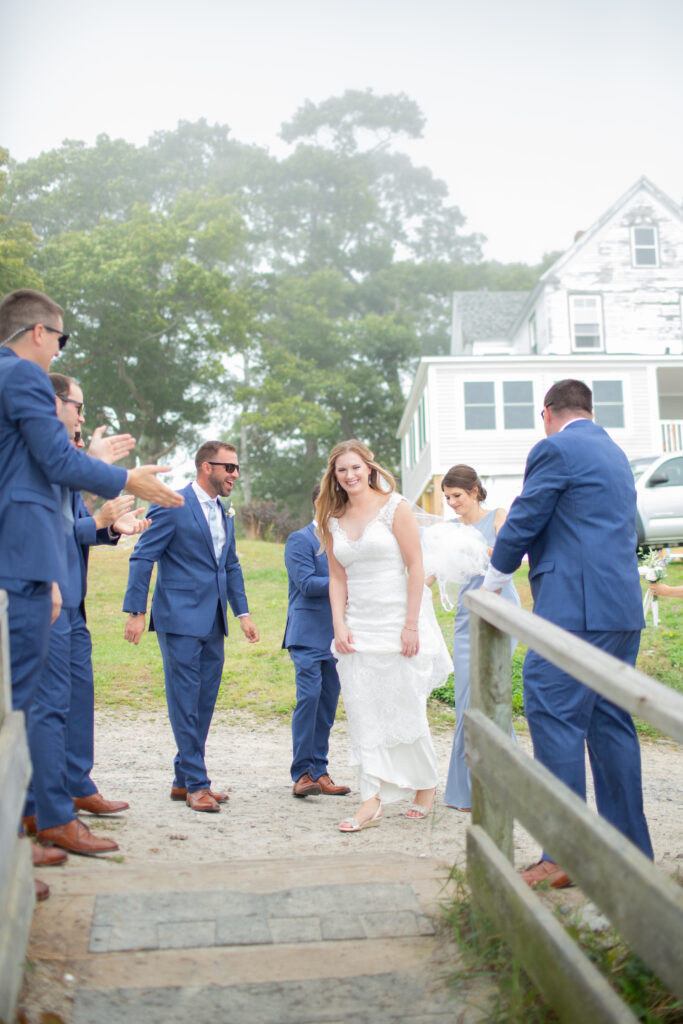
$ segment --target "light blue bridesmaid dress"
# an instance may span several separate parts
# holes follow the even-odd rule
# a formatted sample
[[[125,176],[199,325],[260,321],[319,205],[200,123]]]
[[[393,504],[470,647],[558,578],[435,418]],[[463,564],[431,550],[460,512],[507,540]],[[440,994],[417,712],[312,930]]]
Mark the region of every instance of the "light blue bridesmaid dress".
[[[471,803],[471,793],[470,772],[465,763],[464,713],[470,706],[470,654],[469,613],[463,604],[464,593],[481,587],[484,577],[480,575],[474,577],[461,587],[457,601],[454,628],[453,653],[454,673],[454,692],[456,720],[452,751],[444,797],[444,801],[447,805],[460,808],[469,808]],[[495,540],[495,510],[491,510],[482,520],[472,525],[484,536],[487,546],[493,547]],[[502,589],[501,596],[519,606],[521,600],[510,580]],[[516,639],[511,637],[511,655],[517,643]]]

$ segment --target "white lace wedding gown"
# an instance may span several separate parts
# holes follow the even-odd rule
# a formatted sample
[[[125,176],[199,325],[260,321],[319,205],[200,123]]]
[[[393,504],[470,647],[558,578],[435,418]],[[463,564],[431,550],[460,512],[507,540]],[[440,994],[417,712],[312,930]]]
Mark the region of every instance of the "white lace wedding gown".
[[[430,591],[425,587],[419,618],[419,654],[411,658],[402,656],[400,635],[405,622],[407,597],[407,573],[392,527],[395,509],[404,498],[395,491],[356,541],[349,539],[335,517],[330,520],[334,554],[346,571],[348,592],[345,620],[352,635],[355,654],[336,655],[351,744],[350,765],[358,767],[361,799],[365,800],[378,794],[385,804],[438,784],[437,764],[426,714],[426,700],[432,689],[447,679],[453,667],[434,613]]]

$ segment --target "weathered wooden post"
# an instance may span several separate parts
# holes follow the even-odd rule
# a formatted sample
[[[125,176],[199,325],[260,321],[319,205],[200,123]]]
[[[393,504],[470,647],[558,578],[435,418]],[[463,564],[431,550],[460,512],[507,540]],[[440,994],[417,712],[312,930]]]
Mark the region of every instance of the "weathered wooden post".
[[[23,712],[12,712],[7,592],[0,590],[0,881],[0,1022],[14,1020],[14,1010],[23,974],[24,961],[34,905],[34,891],[30,844],[26,839],[20,839],[17,834],[30,774],[30,763]]]
[[[510,636],[490,624],[470,610],[470,673],[471,707],[481,711],[505,733],[509,735],[512,721]],[[513,862],[513,819],[506,805],[490,790],[486,791],[472,771],[472,823],[483,827],[506,857]],[[467,759],[471,769],[475,769],[477,760],[486,757],[486,751],[474,747],[465,714],[465,727]]]

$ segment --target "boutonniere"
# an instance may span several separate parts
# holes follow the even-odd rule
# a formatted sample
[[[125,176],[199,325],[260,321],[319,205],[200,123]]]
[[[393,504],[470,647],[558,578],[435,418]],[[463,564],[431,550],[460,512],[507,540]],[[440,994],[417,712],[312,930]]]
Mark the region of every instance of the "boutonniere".
[[[233,518],[235,515],[235,510],[233,506],[231,505],[226,509],[226,513],[228,517]]]

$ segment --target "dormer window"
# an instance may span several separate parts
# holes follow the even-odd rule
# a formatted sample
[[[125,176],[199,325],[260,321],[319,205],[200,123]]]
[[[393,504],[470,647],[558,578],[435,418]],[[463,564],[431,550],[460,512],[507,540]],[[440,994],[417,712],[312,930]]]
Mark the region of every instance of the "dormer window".
[[[631,227],[632,262],[634,267],[658,267],[657,229],[653,226]]]
[[[572,347],[574,351],[602,351],[604,347],[604,339],[602,305],[601,294],[571,294],[569,298],[569,307]]]

